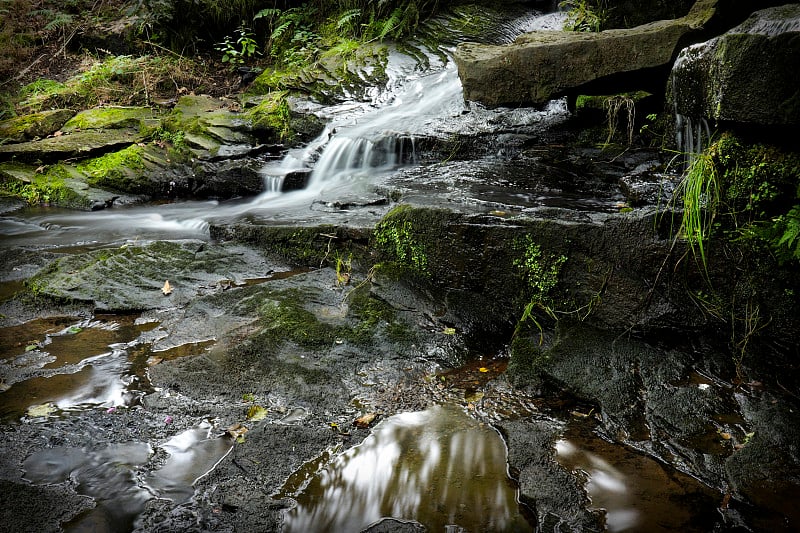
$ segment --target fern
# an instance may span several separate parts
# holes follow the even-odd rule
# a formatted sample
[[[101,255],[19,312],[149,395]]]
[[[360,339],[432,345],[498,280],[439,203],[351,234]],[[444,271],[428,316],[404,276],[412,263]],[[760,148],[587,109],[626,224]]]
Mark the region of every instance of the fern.
[[[350,28],[356,20],[360,18],[362,13],[361,9],[350,9],[352,10],[345,11],[339,18],[336,24],[337,30],[341,30],[344,28]]]
[[[398,7],[392,12],[390,16],[387,20],[383,22],[381,29],[378,35],[378,39],[382,40],[388,35],[396,30],[401,23],[403,15],[403,9]]]
[[[276,41],[280,40],[283,35],[292,25],[292,21],[288,20],[283,22],[278,26],[274,29],[269,39]]]
[[[282,10],[278,8],[267,8],[261,10],[253,16],[253,20],[257,20],[263,18],[272,19],[280,16]]]
[[[787,253],[792,258],[796,260],[800,260],[800,205],[795,205],[787,214],[777,218],[775,222],[775,227],[778,231],[779,236],[773,244],[781,256]]]

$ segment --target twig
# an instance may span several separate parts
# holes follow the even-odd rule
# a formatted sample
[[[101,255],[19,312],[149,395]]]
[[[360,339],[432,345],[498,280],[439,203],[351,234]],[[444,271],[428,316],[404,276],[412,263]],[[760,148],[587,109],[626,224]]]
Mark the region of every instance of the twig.
[[[46,54],[41,54],[38,58],[33,61],[29,66],[19,72],[15,77],[4,82],[1,84],[4,85],[9,83],[12,81],[17,81],[23,77],[31,68],[45,57],[48,55]]]

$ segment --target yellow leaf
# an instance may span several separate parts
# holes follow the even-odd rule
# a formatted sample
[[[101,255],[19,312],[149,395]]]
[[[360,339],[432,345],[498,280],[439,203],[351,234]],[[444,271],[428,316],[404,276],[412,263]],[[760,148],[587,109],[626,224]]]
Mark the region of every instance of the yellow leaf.
[[[454,328],[449,327],[445,327],[443,331],[444,334],[449,335],[453,335],[456,333],[456,329]]]
[[[162,292],[165,296],[171,294],[172,290],[172,288],[168,280],[166,280],[164,285],[161,290],[162,290]]]
[[[485,367],[481,367],[478,369],[480,373],[485,373],[489,372],[489,369]]]
[[[252,405],[248,410],[247,414],[247,418],[252,421],[257,421],[264,420],[268,413],[267,409],[258,405]]]

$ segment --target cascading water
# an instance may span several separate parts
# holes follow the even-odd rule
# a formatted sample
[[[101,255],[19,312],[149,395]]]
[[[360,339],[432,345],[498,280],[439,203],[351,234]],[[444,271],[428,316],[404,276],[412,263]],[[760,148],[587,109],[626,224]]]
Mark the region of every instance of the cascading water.
[[[566,112],[562,104],[543,111],[528,109],[485,110],[479,106],[468,107],[463,100],[461,85],[455,64],[443,54],[430,52],[424,61],[393,49],[389,54],[385,68],[387,82],[383,87],[367,89],[361,99],[327,107],[317,106],[317,113],[329,123],[321,135],[304,147],[290,150],[282,160],[267,164],[262,170],[265,192],[250,201],[225,201],[183,202],[153,206],[136,206],[90,213],[78,213],[55,209],[29,210],[24,217],[13,216],[0,218],[0,229],[9,244],[35,241],[47,245],[89,245],[132,240],[139,241],[166,238],[206,238],[210,223],[224,223],[246,216],[265,220],[282,219],[304,220],[315,201],[330,203],[355,191],[365,191],[380,178],[399,167],[419,164],[419,139],[430,138],[446,139],[464,132],[478,134],[494,132],[500,123],[537,124],[546,116],[560,116]],[[510,41],[522,31],[559,28],[562,15],[530,13],[502,25],[494,40]],[[285,185],[290,177],[295,177],[292,188]]]
[[[705,138],[706,143],[710,138],[710,129],[706,120],[702,116],[699,100],[702,88],[686,86],[680,81],[686,76],[681,75],[683,71],[694,68],[695,58],[700,54],[706,43],[699,43],[682,50],[675,61],[671,77],[671,87],[675,121],[675,138],[678,151],[686,154],[687,163],[691,161],[692,156],[702,152]],[[692,109],[691,116],[681,112],[685,109]]]

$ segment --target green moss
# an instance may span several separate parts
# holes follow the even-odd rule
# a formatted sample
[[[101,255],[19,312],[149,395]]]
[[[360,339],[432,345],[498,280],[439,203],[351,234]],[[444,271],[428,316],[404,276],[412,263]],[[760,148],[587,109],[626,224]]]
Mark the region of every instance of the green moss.
[[[90,203],[87,198],[83,196],[68,186],[67,180],[71,178],[70,174],[64,165],[56,165],[46,169],[43,173],[33,173],[30,179],[18,179],[10,177],[15,173],[13,169],[6,168],[0,169],[0,174],[5,176],[0,185],[0,193],[20,198],[30,205],[54,205],[73,208],[88,208]]]
[[[141,172],[145,167],[142,155],[142,147],[132,144],[130,147],[89,160],[78,165],[78,170],[86,175],[89,184],[95,186],[114,190],[131,192],[135,193],[144,191]]]
[[[294,136],[291,125],[291,116],[289,106],[286,98],[289,92],[285,91],[280,91],[271,93],[267,96],[256,106],[247,110],[245,115],[254,129],[271,132],[282,141],[287,142],[292,140]]]
[[[394,262],[424,276],[429,276],[428,263],[428,258],[425,247],[417,238],[414,226],[409,217],[412,211],[411,206],[401,204],[388,213],[375,227],[374,237],[377,247]]]
[[[750,212],[757,217],[761,218],[779,213],[788,205],[793,204],[800,195],[798,189],[800,185],[800,152],[788,151],[774,145],[760,144],[748,144],[732,134],[726,133],[707,150],[718,168],[721,179],[720,187],[730,213]]]
[[[369,345],[374,341],[376,330],[384,325],[390,340],[396,342],[409,342],[414,338],[413,333],[396,315],[395,311],[387,304],[371,296],[367,287],[354,290],[348,298],[350,307],[347,318],[339,323],[321,322],[313,313],[304,307],[309,298],[307,291],[293,289],[272,293],[271,298],[258,307],[258,312],[263,329],[259,334],[259,342],[273,350],[278,348],[285,342],[292,342],[303,348],[316,351],[327,350],[338,341],[345,341],[362,346]]]
[[[146,131],[148,122],[153,126],[153,122],[157,120],[150,108],[138,107],[103,107],[89,109],[81,112],[66,122],[63,127],[64,131],[92,129],[117,128],[135,128]]]

